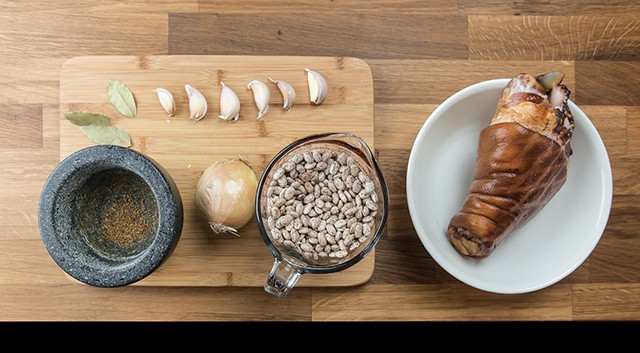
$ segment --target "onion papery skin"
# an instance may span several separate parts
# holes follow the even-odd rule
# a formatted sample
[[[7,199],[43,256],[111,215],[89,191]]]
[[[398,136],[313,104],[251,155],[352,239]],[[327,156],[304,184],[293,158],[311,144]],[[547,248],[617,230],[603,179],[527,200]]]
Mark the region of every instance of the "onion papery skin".
[[[215,233],[231,233],[238,236],[238,230],[244,226],[253,218],[255,210],[255,197],[258,181],[255,173],[247,163],[240,159],[226,159],[215,162],[204,171],[197,185],[196,192],[196,203],[199,210]]]

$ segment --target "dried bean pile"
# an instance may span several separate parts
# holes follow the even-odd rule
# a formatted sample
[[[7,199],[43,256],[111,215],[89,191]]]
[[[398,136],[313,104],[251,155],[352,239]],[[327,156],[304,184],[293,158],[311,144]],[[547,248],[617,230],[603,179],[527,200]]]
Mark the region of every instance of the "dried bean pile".
[[[316,260],[335,260],[345,258],[369,237],[376,230],[375,219],[378,208],[378,196],[375,191],[375,184],[352,157],[343,152],[338,152],[322,149],[314,149],[294,155],[274,172],[272,180],[267,191],[267,224],[272,240],[298,252],[305,258]]]

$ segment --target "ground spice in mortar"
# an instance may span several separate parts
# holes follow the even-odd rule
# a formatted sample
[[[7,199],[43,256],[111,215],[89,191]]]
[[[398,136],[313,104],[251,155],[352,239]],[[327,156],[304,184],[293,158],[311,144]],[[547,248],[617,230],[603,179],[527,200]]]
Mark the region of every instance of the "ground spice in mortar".
[[[78,208],[77,223],[88,244],[96,251],[106,256],[117,258],[134,255],[146,249],[153,241],[158,225],[158,208],[152,191],[145,181],[132,172],[113,169],[98,173],[94,176],[82,187],[83,191],[76,204]]]
[[[136,205],[131,195],[123,195],[111,203],[105,214],[102,224],[106,238],[120,246],[131,246],[145,238],[150,229],[147,212]]]

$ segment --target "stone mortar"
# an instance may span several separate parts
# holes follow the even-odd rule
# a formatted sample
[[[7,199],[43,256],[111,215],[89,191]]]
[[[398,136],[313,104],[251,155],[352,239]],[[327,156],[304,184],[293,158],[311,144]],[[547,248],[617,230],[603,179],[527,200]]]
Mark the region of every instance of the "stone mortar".
[[[67,274],[83,283],[98,287],[115,287],[127,285],[141,280],[157,269],[170,256],[177,244],[181,235],[184,217],[182,200],[177,187],[170,175],[161,165],[149,157],[130,149],[111,145],[98,145],[79,150],[62,161],[54,170],[45,183],[40,198],[38,219],[42,240],[51,257]],[[144,215],[143,220],[121,212],[121,218],[128,222],[106,231],[105,224],[113,224],[112,213],[122,209],[122,200],[127,200],[129,207]],[[135,239],[126,239],[125,243],[114,230],[135,235]],[[144,234],[137,234],[133,229],[144,228]],[[113,238],[104,238],[107,233]]]

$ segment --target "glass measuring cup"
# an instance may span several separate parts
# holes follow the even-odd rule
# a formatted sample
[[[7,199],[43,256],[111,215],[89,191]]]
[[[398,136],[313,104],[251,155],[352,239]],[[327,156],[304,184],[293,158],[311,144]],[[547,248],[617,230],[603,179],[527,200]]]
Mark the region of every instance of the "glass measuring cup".
[[[354,265],[363,259],[376,245],[385,229],[388,213],[389,198],[387,186],[382,172],[372,152],[364,140],[358,136],[350,133],[329,133],[309,136],[292,143],[280,151],[270,162],[261,176],[256,195],[256,218],[262,238],[274,257],[274,263],[264,288],[266,292],[282,298],[286,296],[296,284],[304,273],[331,273],[341,271]],[[310,256],[311,252],[305,252],[298,246],[287,245],[281,241],[283,238],[274,225],[275,218],[272,212],[274,195],[269,190],[270,186],[276,186],[278,181],[274,177],[284,164],[291,161],[294,156],[315,150],[328,151],[334,156],[344,153],[344,157],[353,159],[350,163],[357,165],[362,173],[367,176],[361,180],[371,181],[374,189],[368,194],[362,194],[344,189],[336,205],[344,207],[347,202],[352,202],[353,207],[363,206],[362,198],[357,202],[356,196],[367,197],[369,203],[375,200],[375,205],[366,211],[366,217],[356,212],[352,215],[342,217],[348,225],[358,228],[355,224],[360,223],[362,228],[367,223],[367,237],[361,236],[349,244],[348,251],[340,247],[345,253],[337,256]],[[309,228],[313,231],[315,227],[303,221],[292,227]],[[335,228],[336,218],[323,216],[327,219],[325,220]],[[308,181],[313,186],[322,182],[319,177]],[[346,226],[339,222],[341,229]],[[343,192],[349,192],[349,197]],[[355,217],[355,221],[349,220]],[[355,235],[359,230],[355,229]]]

